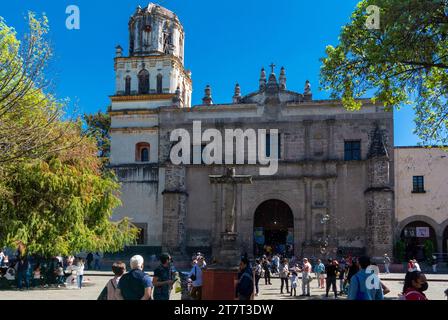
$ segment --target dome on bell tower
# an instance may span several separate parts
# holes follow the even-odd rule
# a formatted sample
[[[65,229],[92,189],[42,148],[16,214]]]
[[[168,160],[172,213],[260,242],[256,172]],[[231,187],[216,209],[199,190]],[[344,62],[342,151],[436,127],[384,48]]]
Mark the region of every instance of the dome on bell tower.
[[[129,23],[129,35],[130,39],[129,52],[130,56],[165,55],[172,55],[178,57],[183,63],[184,51],[184,30],[176,14],[171,11],[151,2],[147,7],[143,8],[139,6],[131,17]]]

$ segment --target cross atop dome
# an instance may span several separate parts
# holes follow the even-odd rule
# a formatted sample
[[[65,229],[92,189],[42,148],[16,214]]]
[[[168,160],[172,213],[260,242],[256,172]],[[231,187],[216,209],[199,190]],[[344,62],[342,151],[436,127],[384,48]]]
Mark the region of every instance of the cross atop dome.
[[[273,63],[272,62],[270,66],[271,68],[271,74],[275,74],[275,69],[276,65]]]

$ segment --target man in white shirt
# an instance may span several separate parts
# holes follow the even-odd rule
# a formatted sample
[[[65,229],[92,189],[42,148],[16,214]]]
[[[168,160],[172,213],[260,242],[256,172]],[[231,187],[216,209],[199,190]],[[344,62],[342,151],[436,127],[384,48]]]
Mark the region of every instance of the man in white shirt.
[[[302,278],[302,296],[310,296],[310,279],[311,275],[312,267],[307,258],[305,258],[303,259]]]

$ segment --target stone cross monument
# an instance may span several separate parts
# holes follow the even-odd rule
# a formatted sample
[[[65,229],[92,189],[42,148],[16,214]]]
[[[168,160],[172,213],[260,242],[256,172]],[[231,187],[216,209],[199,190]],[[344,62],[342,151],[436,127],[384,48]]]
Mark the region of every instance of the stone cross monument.
[[[237,245],[237,238],[238,234],[236,230],[236,210],[237,188],[237,184],[252,184],[252,176],[248,175],[235,175],[235,168],[227,168],[226,175],[210,175],[209,178],[211,184],[222,184],[223,186],[221,215],[223,222],[223,229],[221,235],[221,245],[218,260],[218,267],[228,269],[236,268],[238,266],[241,253]]]

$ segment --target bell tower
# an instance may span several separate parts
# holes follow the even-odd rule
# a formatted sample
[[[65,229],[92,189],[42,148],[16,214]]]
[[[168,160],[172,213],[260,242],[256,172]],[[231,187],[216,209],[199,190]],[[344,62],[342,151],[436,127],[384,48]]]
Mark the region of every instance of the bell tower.
[[[116,93],[112,100],[118,100],[122,102],[127,100],[154,101],[150,107],[176,106],[182,108],[191,108],[192,81],[191,72],[184,69],[184,43],[185,39],[183,27],[176,14],[158,5],[151,3],[143,8],[139,6],[129,20],[129,56],[125,57],[121,47],[117,45],[115,60],[116,82]]]

